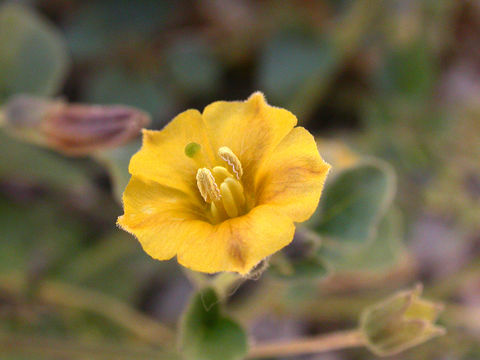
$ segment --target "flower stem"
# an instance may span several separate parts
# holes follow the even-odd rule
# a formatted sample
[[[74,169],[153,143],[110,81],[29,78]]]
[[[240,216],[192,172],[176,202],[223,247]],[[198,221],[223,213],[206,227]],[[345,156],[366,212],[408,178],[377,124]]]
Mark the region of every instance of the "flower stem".
[[[365,342],[363,335],[359,330],[355,329],[327,334],[314,337],[304,338],[288,341],[282,341],[270,343],[259,344],[252,346],[247,358],[266,358],[279,356],[283,357],[288,356],[294,356],[318,353],[341,349],[364,346]]]

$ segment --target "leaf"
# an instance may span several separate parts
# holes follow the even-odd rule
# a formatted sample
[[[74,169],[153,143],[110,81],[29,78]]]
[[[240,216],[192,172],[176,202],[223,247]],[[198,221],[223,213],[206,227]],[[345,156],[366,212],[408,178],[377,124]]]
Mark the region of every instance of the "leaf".
[[[181,321],[180,338],[180,347],[185,358],[189,360],[232,360],[244,358],[247,352],[247,338],[243,329],[235,322],[221,313],[219,297],[212,288],[208,288],[195,294]]]
[[[326,186],[320,202],[320,217],[316,229],[320,234],[341,242],[361,244],[372,238],[379,222],[392,202],[396,187],[394,174],[391,168],[385,163],[378,161],[371,162],[347,169],[336,176],[331,183]]]
[[[20,177],[26,180],[39,183],[69,193],[77,193],[91,196],[95,194],[96,190],[87,175],[74,161],[38,147],[11,139],[0,131],[0,153],[9,155],[0,159],[0,177],[8,177],[6,178]]]
[[[313,77],[317,83],[319,82],[327,82],[335,69],[336,59],[336,54],[334,48],[325,40],[320,41],[311,36],[298,33],[289,33],[288,35],[281,34],[272,40],[268,42],[261,55],[259,73],[259,82],[260,88],[264,90],[270,99],[282,103],[284,103],[291,99],[292,95],[301,90]]]
[[[0,7],[0,102],[4,102],[7,97],[17,93],[27,93],[37,95],[52,95],[58,91],[68,70],[69,64],[65,43],[60,33],[45,19],[28,8],[17,3],[8,3]]]
[[[316,279],[328,274],[328,270],[323,260],[319,256],[313,255],[299,259],[288,259],[283,256],[282,261],[276,259],[277,254],[274,259],[272,257],[269,269],[274,275],[282,279],[294,280],[303,279]]]
[[[363,270],[368,271],[377,270],[383,270],[395,265],[399,257],[404,252],[401,213],[397,210],[392,208],[382,220],[378,228],[376,236],[372,242],[367,243],[359,248],[351,248],[339,247],[326,241],[320,251],[322,258],[337,271],[356,271]]]
[[[107,54],[111,57],[113,52],[126,48],[132,51],[137,51],[140,42],[152,45],[151,34],[166,24],[172,15],[173,3],[169,2],[152,0],[133,1],[125,0],[104,0],[96,2],[83,2],[77,6],[73,12],[66,18],[65,29],[68,44],[76,59],[87,60]],[[108,25],[104,22],[108,18]]]
[[[428,44],[419,40],[407,46],[396,48],[387,54],[384,68],[378,72],[379,76],[379,81],[382,91],[392,94],[399,94],[409,96],[415,100],[423,99],[430,96],[435,83],[437,72],[436,66],[432,52]]]
[[[89,77],[85,89],[84,100],[90,103],[113,104],[120,104],[133,106],[152,114],[154,127],[162,124],[166,118],[170,117],[173,111],[174,97],[168,89],[166,84],[157,81],[151,77],[128,71],[119,67],[110,67],[107,69],[103,69],[96,72]]]
[[[84,223],[75,218],[69,217],[57,209],[50,203],[43,203],[24,205],[17,204],[0,197],[0,228],[2,229],[0,241],[0,271],[10,272],[14,271],[23,272],[34,269],[48,270],[68,257],[80,251],[81,241],[85,239]]]
[[[213,50],[204,41],[190,37],[177,42],[167,50],[166,59],[169,70],[173,79],[173,83],[177,86],[184,92],[191,95],[201,95],[210,94],[217,89],[221,81],[221,63],[213,56]]]
[[[270,273],[279,278],[292,280],[303,279],[317,279],[328,274],[328,270],[324,261],[318,254],[318,250],[321,245],[321,238],[315,233],[304,227],[300,227],[296,230],[294,241],[282,251],[275,254],[270,258]]]

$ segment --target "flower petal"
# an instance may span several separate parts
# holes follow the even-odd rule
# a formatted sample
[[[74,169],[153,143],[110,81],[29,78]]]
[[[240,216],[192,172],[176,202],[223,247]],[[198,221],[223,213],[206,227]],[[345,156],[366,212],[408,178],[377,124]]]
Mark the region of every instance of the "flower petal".
[[[253,182],[256,172],[261,163],[266,159],[280,142],[291,130],[297,123],[296,117],[287,110],[274,107],[267,104],[264,97],[260,92],[256,92],[246,101],[235,101],[231,102],[223,101],[214,102],[204,109],[203,116],[209,135],[212,146],[215,151],[222,146],[228,146],[238,158],[242,164],[244,175],[242,179],[244,184],[252,190]]]
[[[207,223],[186,224],[185,228],[181,232],[181,236],[184,237],[182,245],[178,253],[178,262],[184,266],[195,270],[210,273],[225,271],[231,271],[246,274],[263,259],[284,247],[292,241],[295,229],[292,220],[272,206],[258,206],[243,216],[230,219],[217,225],[211,225]]]
[[[308,219],[316,209],[330,165],[323,161],[318,152],[314,138],[308,131],[301,127],[296,127],[288,134],[276,148],[269,161],[264,165],[257,178],[257,190],[258,204],[267,204],[279,206],[294,222],[302,222]]]
[[[257,207],[244,216],[233,218],[216,225],[210,223],[202,219],[201,210],[189,203],[189,197],[179,190],[166,187],[155,182],[132,177],[124,194],[124,202],[125,214],[118,219],[119,226],[136,236],[144,249],[149,255],[158,260],[167,260],[178,254],[179,263],[194,270],[211,273],[223,271],[232,271],[246,274],[261,260],[284,247],[293,239],[295,229],[292,220],[274,207],[265,205]]]
[[[152,180],[145,180],[132,176],[123,196],[123,201],[125,214],[118,218],[118,225],[125,230],[135,235],[146,252],[153,257],[160,260],[170,259],[175,255],[181,243],[182,237],[177,235],[177,227],[185,229],[185,223],[194,222],[202,222],[202,210],[192,203],[190,197],[181,191],[161,185]]]
[[[196,110],[187,110],[177,116],[166,126],[161,131],[143,130],[143,147],[132,158],[130,162],[129,171],[132,175],[146,179],[154,180],[162,185],[181,190],[194,196],[199,199],[200,195],[196,186],[195,174],[199,166],[194,160],[186,156],[184,150],[186,145],[192,142],[195,142],[201,145],[207,161],[213,162],[213,154],[207,138],[205,128],[201,114]]]

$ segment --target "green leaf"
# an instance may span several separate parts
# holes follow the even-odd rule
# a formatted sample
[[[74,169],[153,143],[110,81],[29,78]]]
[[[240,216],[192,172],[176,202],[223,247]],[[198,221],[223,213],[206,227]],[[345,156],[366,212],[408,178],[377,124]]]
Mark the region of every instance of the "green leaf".
[[[221,313],[219,297],[212,288],[208,288],[199,292],[194,295],[188,308],[182,319],[180,333],[180,347],[185,358],[189,360],[232,360],[244,358],[247,352],[247,338],[243,329],[235,322]]]
[[[344,248],[334,243],[325,242],[323,247],[319,250],[321,255],[329,265],[337,271],[357,271],[361,270],[370,271],[377,271],[386,269],[396,264],[400,255],[404,252],[401,213],[397,210],[392,208],[382,220],[379,226],[373,241],[367,243],[359,248],[353,247]]]
[[[0,7],[0,102],[4,102],[7,97],[17,93],[28,93],[38,95],[52,95],[58,91],[63,81],[69,66],[69,61],[64,41],[60,33],[45,19],[28,8],[16,3],[8,3]]]
[[[166,59],[168,68],[173,79],[173,83],[183,91],[191,95],[201,95],[210,94],[216,90],[221,82],[221,64],[215,57],[213,51],[208,44],[200,39],[190,37],[187,39],[183,39],[177,42],[167,50]]]
[[[380,85],[382,90],[390,94],[400,94],[408,96],[415,100],[423,99],[430,96],[436,80],[437,74],[436,64],[430,48],[428,44],[420,40],[404,47],[396,48],[387,54],[383,70],[378,72]]]
[[[170,117],[173,111],[175,99],[169,90],[166,84],[158,80],[140,73],[130,72],[118,66],[100,70],[91,75],[86,82],[85,92],[83,96],[84,100],[90,103],[113,104],[120,104],[133,106],[152,114],[153,120],[152,127],[159,126],[163,124],[166,118]]]
[[[269,98],[278,102],[285,103],[291,99],[292,95],[299,91],[305,86],[314,78],[316,82],[327,82],[335,69],[336,58],[337,59],[335,50],[328,41],[315,39],[312,35],[301,34],[297,33],[281,34],[271,41],[268,42],[261,55],[259,73],[259,82],[260,88],[264,90]]]
[[[0,159],[0,178],[4,177],[8,178],[19,177],[29,181],[35,182],[69,193],[79,193],[83,195],[87,194],[91,196],[96,190],[90,180],[85,171],[80,168],[74,160],[68,159],[47,150],[28,144],[17,141],[9,137],[0,131],[0,153],[9,155]]]
[[[37,266],[44,270],[62,262],[64,258],[68,257],[78,252],[85,237],[84,224],[77,219],[67,216],[48,202],[23,205],[17,204],[0,197],[0,228],[2,229],[0,241],[0,271],[10,272],[12,271],[25,272],[30,268]]]
[[[275,276],[282,279],[292,280],[305,279],[317,279],[328,274],[328,270],[324,261],[318,254],[318,250],[321,245],[321,238],[314,232],[304,227],[299,227],[296,232],[294,240],[291,244],[282,251],[273,255],[270,259],[269,271]]]
[[[337,175],[325,188],[320,203],[320,217],[316,229],[320,234],[341,242],[361,244],[372,238],[376,227],[390,205],[394,195],[396,186],[394,173],[388,165],[379,161],[372,161],[346,170]]]
[[[289,259],[283,256],[281,257],[277,257],[278,255],[271,259],[270,265],[269,269],[273,275],[282,279],[294,280],[303,279],[316,279],[321,277],[327,275],[328,271],[324,261],[319,257],[314,254],[307,257],[299,259]]]
[[[81,61],[108,55],[112,57],[112,53],[124,50],[136,51],[144,44],[152,44],[151,37],[152,32],[160,30],[168,21],[171,17],[174,6],[173,2],[150,0],[135,1],[125,0],[103,0],[103,1],[79,3],[74,12],[69,13],[65,23],[65,31],[69,46],[76,59]],[[104,21],[108,18],[108,26]]]

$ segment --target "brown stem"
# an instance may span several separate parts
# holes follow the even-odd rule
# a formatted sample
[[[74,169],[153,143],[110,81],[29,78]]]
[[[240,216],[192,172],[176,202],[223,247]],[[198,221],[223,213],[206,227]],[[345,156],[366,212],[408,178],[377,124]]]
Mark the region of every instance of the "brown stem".
[[[355,329],[356,330],[348,330],[319,336],[288,341],[283,341],[253,345],[248,355],[248,358],[260,358],[282,356],[280,357],[320,353],[340,349],[363,346],[365,343],[364,337],[360,331]]]

